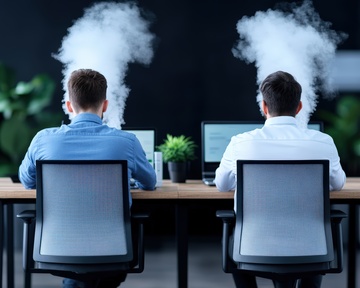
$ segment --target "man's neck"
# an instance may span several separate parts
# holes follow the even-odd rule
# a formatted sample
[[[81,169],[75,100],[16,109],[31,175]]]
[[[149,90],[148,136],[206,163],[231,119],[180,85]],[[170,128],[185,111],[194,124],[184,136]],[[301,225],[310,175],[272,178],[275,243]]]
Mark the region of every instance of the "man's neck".
[[[95,111],[91,109],[87,109],[89,110],[84,110],[74,111],[73,115],[76,116],[80,114],[87,113],[89,113],[94,114],[100,117],[101,119],[103,115],[102,111],[101,113],[99,109],[99,111]]]

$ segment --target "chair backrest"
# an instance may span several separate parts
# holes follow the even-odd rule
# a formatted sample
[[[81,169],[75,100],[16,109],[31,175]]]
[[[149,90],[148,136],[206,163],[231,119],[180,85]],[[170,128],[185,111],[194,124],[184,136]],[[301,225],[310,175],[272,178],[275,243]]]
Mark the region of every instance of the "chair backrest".
[[[132,259],[132,246],[130,217],[127,162],[123,160],[78,160],[38,160],[36,164],[37,176],[36,223],[33,257],[35,261],[53,263],[75,264],[112,263],[126,262]]]
[[[330,261],[333,259],[333,247],[331,231],[329,191],[329,160],[284,160],[280,161],[264,160],[245,161],[237,160],[237,187],[236,222],[234,240],[233,259],[237,262],[272,264],[314,263]]]

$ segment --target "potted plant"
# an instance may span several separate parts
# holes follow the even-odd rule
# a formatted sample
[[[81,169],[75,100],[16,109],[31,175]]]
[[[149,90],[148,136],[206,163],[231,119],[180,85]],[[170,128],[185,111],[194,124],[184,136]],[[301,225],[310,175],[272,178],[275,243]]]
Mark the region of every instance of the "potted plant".
[[[62,119],[62,114],[48,111],[45,109],[50,107],[55,88],[55,82],[47,74],[40,74],[36,75],[28,82],[23,81],[17,82],[14,70],[0,62],[0,176],[16,176],[19,166],[34,135],[40,130],[46,127],[53,126],[59,126]]]
[[[167,133],[167,137],[162,144],[156,148],[163,154],[163,162],[168,164],[170,179],[175,183],[183,183],[186,181],[186,177],[187,167],[188,161],[195,159],[195,149],[197,146],[193,140],[191,140],[191,137],[187,137],[183,135],[179,136],[173,136]]]
[[[336,111],[332,112],[323,110],[318,111],[318,117],[326,122],[325,131],[328,134],[332,137],[336,145],[343,166],[347,176],[358,176],[360,172],[360,99],[354,95],[345,95],[339,99],[336,104]]]

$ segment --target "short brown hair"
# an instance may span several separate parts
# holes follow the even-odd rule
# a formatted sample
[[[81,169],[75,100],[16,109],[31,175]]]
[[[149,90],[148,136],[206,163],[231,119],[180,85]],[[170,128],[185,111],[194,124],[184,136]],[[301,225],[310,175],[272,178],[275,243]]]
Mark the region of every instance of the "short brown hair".
[[[75,109],[80,109],[87,110],[92,108],[97,109],[102,103],[106,98],[107,82],[105,77],[100,73],[94,70],[88,69],[79,69],[74,71],[73,71],[68,82],[68,87],[69,99]]]
[[[301,97],[302,90],[301,86],[295,79],[292,75],[286,72],[281,71],[277,71],[267,76],[260,86],[260,90],[263,96],[263,99],[267,106],[270,114],[274,116],[295,116]]]

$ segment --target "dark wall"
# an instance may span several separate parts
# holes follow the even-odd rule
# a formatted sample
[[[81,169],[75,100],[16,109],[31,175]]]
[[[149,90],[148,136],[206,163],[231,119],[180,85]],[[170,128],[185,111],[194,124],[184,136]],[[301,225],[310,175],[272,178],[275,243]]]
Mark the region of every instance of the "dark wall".
[[[168,132],[175,135],[185,134],[192,137],[200,146],[200,124],[202,120],[262,120],[255,98],[256,92],[256,69],[252,64],[248,65],[233,56],[231,50],[238,39],[236,24],[244,15],[252,16],[257,11],[273,8],[277,1],[263,0],[259,1],[217,0],[206,1],[184,0],[161,1],[157,0],[140,0],[139,6],[153,13],[155,17],[151,30],[158,38],[154,59],[148,68],[134,63],[129,66],[126,83],[131,90],[124,115],[126,126],[148,126],[157,128],[159,145]],[[51,57],[51,53],[56,53],[67,30],[77,18],[82,17],[84,9],[94,2],[88,0],[64,1],[26,0],[3,1],[0,11],[1,24],[0,29],[0,60],[17,70],[19,80],[30,80],[33,75],[42,72],[50,74],[58,83],[53,106],[61,112],[61,101],[63,94],[61,83],[62,78],[61,63]],[[349,0],[336,0],[324,1],[319,0],[312,2],[322,19],[332,23],[332,29],[349,33],[348,39],[340,45],[339,49],[359,49],[360,43],[359,30],[360,24],[359,1]],[[200,148],[197,152],[198,158],[192,164],[189,178],[200,178]],[[319,106],[332,106],[327,102],[320,100]]]

